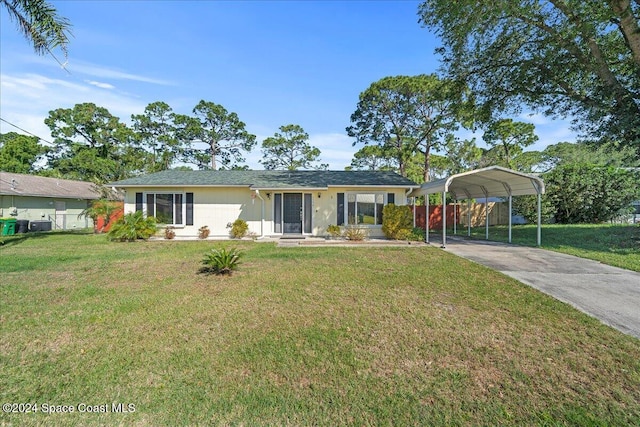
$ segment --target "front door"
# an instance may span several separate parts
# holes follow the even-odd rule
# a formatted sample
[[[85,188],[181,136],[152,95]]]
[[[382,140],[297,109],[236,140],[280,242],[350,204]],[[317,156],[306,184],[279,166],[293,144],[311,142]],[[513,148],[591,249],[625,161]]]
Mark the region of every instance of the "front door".
[[[302,203],[302,193],[283,193],[283,232],[286,234],[302,234],[302,229],[303,212]]]
[[[66,205],[65,201],[55,201],[55,229],[66,229]]]

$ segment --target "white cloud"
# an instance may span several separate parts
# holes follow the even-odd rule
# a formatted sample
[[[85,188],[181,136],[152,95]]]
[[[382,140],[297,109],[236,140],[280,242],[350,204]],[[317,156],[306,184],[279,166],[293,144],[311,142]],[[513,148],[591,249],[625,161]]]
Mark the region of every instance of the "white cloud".
[[[110,113],[118,117],[124,122],[128,122],[131,115],[143,111],[146,105],[134,96],[111,91],[106,91],[92,83],[79,83],[57,78],[51,78],[37,74],[18,74],[14,75],[2,74],[0,78],[0,88],[2,92],[0,99],[0,113],[2,118],[46,140],[51,140],[50,131],[43,121],[49,115],[49,111],[61,108],[71,108],[76,104],[90,102],[108,109]],[[4,133],[18,130],[4,122],[0,122],[0,132]]]
[[[90,84],[103,89],[114,89],[116,88],[112,85],[107,83],[98,82],[98,81],[85,80],[86,83]]]
[[[167,86],[173,85],[174,84],[166,80],[141,75],[133,74],[118,70],[112,69],[99,65],[88,63],[81,61],[74,61],[73,63],[69,63],[66,68],[73,74],[79,73],[95,77],[120,80],[127,80]]]

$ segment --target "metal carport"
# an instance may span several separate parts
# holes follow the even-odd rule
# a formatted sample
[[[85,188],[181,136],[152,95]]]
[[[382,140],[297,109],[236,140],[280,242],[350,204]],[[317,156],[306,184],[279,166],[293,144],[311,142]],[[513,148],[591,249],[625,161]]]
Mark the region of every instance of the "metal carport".
[[[451,193],[455,201],[466,199],[470,206],[471,199],[495,197],[501,197],[508,198],[509,210],[509,243],[511,243],[512,215],[512,196],[537,195],[537,245],[541,246],[541,196],[545,191],[544,183],[542,179],[536,176],[519,172],[499,166],[493,166],[454,175],[444,179],[423,183],[421,187],[411,192],[408,197],[415,197],[425,195],[427,209],[426,242],[429,242],[428,217],[429,208],[428,195],[441,193],[443,202],[443,217],[442,246],[446,246],[446,194]],[[487,206],[485,204],[485,217],[486,239],[488,239],[489,226]],[[471,225],[469,220],[469,233]]]

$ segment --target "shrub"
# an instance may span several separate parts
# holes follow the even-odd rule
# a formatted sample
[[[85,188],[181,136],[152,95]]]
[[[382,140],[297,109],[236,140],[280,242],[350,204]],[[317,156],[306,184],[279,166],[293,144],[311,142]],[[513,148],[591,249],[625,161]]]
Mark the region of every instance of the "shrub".
[[[368,232],[366,229],[356,226],[346,226],[343,235],[347,240],[360,241],[365,240],[368,236]]]
[[[146,240],[157,232],[157,225],[154,217],[145,218],[141,210],[136,212],[127,214],[123,216],[113,224],[108,234],[108,239],[116,241],[134,241],[140,239]]]
[[[224,248],[215,248],[206,254],[202,262],[205,266],[201,268],[200,272],[209,274],[224,275],[231,275],[234,269],[236,270],[240,262],[240,257],[242,256],[242,252],[238,249],[232,248],[228,250]]]
[[[426,236],[425,235],[425,230],[419,227],[414,227],[411,231],[410,235],[408,236],[407,240],[416,241],[424,241]]]
[[[233,238],[238,238],[238,239],[242,238],[246,236],[248,232],[248,225],[246,221],[239,218],[232,223],[227,224],[227,228],[230,228],[230,233]]]
[[[167,226],[164,231],[165,239],[171,239],[175,238],[175,227],[171,226]]]
[[[342,230],[340,226],[336,225],[329,225],[327,228],[327,232],[330,236],[334,237],[338,237],[342,236]]]
[[[198,237],[201,239],[205,239],[209,236],[210,232],[210,231],[207,225],[203,225],[205,226],[200,227],[198,231]]]
[[[640,188],[637,184],[640,174],[632,170],[620,168],[599,166],[588,164],[573,163],[558,166],[544,175],[546,190],[546,196],[553,208],[555,221],[559,223],[597,223],[612,220],[620,210],[628,207],[632,201],[640,197]]]
[[[387,238],[399,240],[406,240],[412,231],[413,223],[413,219],[411,210],[409,206],[397,206],[394,204],[389,204],[383,207],[383,219],[382,230]]]

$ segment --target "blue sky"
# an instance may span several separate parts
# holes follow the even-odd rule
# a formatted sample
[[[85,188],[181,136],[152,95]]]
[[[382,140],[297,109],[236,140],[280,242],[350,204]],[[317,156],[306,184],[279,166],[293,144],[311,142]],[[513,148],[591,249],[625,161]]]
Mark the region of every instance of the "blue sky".
[[[104,107],[128,124],[131,114],[140,114],[150,102],[165,101],[178,113],[188,114],[201,99],[222,105],[246,123],[248,131],[257,135],[259,142],[275,133],[280,125],[299,124],[310,134],[310,143],[322,150],[321,159],[333,169],[341,169],[350,164],[353,153],[359,149],[345,131],[360,95],[372,82],[389,75],[412,75],[436,72],[440,62],[433,50],[440,44],[436,37],[417,23],[418,1],[60,1],[50,0],[62,16],[67,17],[73,25],[66,73],[51,56],[37,56],[2,8],[0,26],[0,117],[51,142],[50,132],[43,122],[51,109],[72,108],[75,103],[91,102]],[[556,121],[537,115],[524,115],[515,119],[535,123],[540,142],[530,149],[542,149],[547,145],[575,139],[566,122]],[[256,149],[247,156],[247,164],[259,170],[260,149]],[[0,132],[19,131],[1,121]]]

